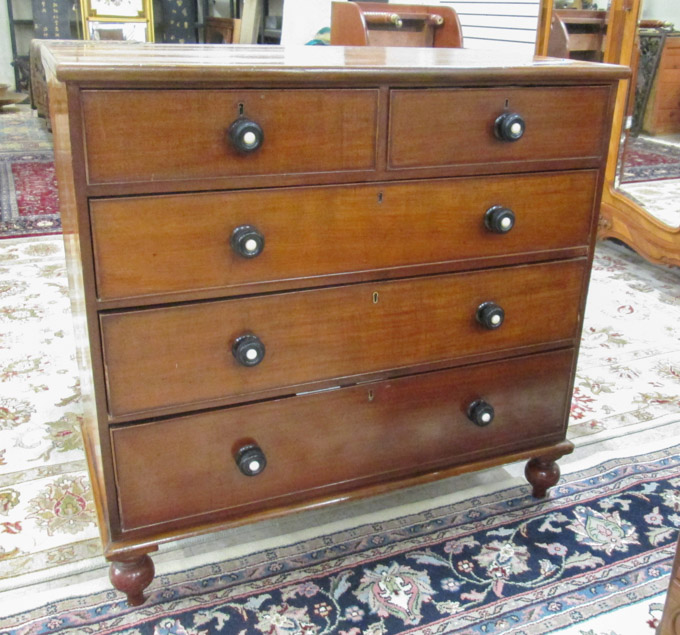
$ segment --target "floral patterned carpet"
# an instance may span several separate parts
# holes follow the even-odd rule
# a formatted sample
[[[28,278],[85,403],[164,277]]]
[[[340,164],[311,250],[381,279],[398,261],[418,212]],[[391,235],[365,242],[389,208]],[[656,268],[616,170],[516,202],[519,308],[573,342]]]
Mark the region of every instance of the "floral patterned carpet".
[[[16,576],[44,571],[64,563],[77,561],[99,555],[100,547],[79,429],[81,410],[68,291],[61,237],[52,238],[13,240],[0,242],[0,407],[0,586]]]

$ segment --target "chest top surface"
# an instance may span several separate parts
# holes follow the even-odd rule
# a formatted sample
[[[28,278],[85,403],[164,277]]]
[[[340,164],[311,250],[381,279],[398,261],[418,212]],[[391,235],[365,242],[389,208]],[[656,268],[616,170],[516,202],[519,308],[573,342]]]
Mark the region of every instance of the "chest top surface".
[[[99,43],[57,41],[46,44],[43,49],[43,61],[60,81],[101,84],[155,82],[179,84],[189,82],[226,82],[232,84],[247,84],[264,82],[309,85],[336,83],[374,83],[387,81],[392,84],[425,85],[485,85],[502,81],[522,84],[604,82],[627,77],[630,72],[626,67],[495,51],[484,51],[464,49],[420,49],[393,47],[310,47],[134,44],[130,43]]]

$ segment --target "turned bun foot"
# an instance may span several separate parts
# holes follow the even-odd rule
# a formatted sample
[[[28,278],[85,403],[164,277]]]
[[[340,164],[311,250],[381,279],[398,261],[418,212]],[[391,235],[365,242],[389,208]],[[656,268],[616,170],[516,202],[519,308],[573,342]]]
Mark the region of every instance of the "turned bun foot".
[[[144,603],[145,599],[143,592],[153,579],[155,571],[154,565],[152,559],[146,554],[142,554],[144,555],[127,557],[122,556],[111,562],[109,574],[110,580],[113,586],[118,590],[126,594],[129,606],[138,606]]]
[[[555,460],[538,457],[530,460],[527,464],[525,470],[525,476],[527,480],[533,487],[532,494],[535,498],[545,498],[547,490],[558,482],[560,475],[560,470]]]

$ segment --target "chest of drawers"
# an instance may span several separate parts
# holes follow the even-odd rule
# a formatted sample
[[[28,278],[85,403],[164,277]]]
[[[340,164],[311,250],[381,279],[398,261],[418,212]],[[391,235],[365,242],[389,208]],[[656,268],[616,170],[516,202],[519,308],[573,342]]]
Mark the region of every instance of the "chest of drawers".
[[[526,474],[538,497],[560,477],[555,460],[572,449],[565,435],[616,83],[626,75],[623,68],[568,61],[520,59],[463,50],[134,46],[55,43],[45,48],[63,220],[86,411],[84,431],[103,542],[113,584],[137,605],[154,574],[150,554],[161,542],[512,461],[528,460]]]

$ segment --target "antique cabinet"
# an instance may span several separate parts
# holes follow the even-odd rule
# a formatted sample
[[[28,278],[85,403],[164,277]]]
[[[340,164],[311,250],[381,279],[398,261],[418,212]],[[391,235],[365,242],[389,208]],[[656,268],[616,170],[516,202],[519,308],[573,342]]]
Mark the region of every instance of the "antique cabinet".
[[[616,84],[628,72],[621,67],[450,49],[110,46],[60,43],[43,52],[49,80],[62,211],[86,408],[84,429],[103,542],[114,585],[138,605],[154,574],[150,554],[161,542],[512,461],[529,460],[525,474],[539,497],[560,477],[555,460],[572,449],[565,436]]]

